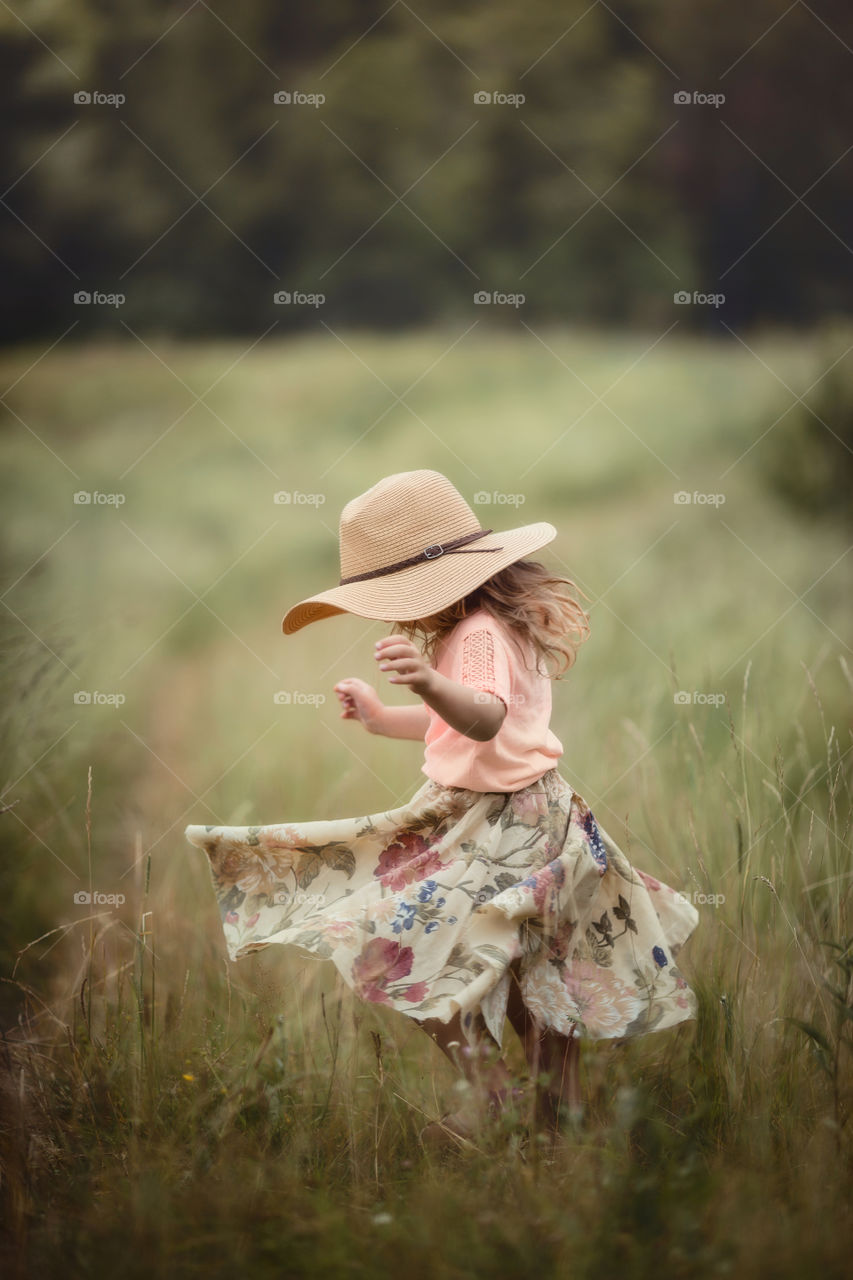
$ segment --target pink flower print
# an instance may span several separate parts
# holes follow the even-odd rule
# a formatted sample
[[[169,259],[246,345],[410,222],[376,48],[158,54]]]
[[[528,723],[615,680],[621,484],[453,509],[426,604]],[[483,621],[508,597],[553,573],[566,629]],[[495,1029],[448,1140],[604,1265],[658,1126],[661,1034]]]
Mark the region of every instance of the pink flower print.
[[[563,1035],[571,1034],[578,1015],[573,1003],[570,999],[557,967],[549,964],[534,967],[528,978],[524,996],[526,1006],[538,1023],[543,1027],[552,1027]]]
[[[304,838],[296,827],[287,825],[265,827],[259,830],[258,837],[261,848],[274,851],[287,849],[296,852],[295,848]]]
[[[235,910],[230,910],[225,916],[225,922],[231,924],[235,924],[239,922],[239,915]]]
[[[347,945],[351,945],[356,941],[358,934],[357,928],[353,921],[342,919],[331,919],[320,925],[324,937],[335,943]]]
[[[569,946],[577,921],[563,920],[557,928],[552,944],[552,959],[566,961],[568,958]]]
[[[375,921],[383,923],[387,923],[395,918],[397,911],[397,902],[395,898],[391,897],[385,897],[370,905],[369,910],[369,917]]]
[[[565,881],[565,868],[559,860],[554,859],[541,869],[533,873],[520,882],[521,886],[532,888],[534,903],[538,915],[542,915],[545,910],[546,899],[552,907],[556,907],[556,894]]]
[[[389,939],[372,938],[353,962],[352,972],[355,994],[370,1002],[390,1004],[385,989],[389,982],[406,976],[411,972],[414,955],[412,948]]]
[[[374,875],[379,877],[382,885],[396,891],[402,889],[409,883],[423,879],[440,869],[442,864],[436,850],[418,834],[413,832],[405,832],[381,852]]]
[[[588,1029],[596,1028],[599,1034],[615,1032],[629,1021],[634,1012],[635,1002],[631,989],[626,987],[610,972],[591,961],[577,961],[573,966],[571,972],[567,971],[564,979],[567,992]]]
[[[419,1002],[425,997],[428,991],[428,986],[426,982],[421,981],[408,987],[403,994],[403,998],[410,1002]]]
[[[548,804],[547,797],[540,792],[535,792],[523,790],[512,796],[510,803],[513,811],[522,822],[532,827],[539,825],[543,816],[547,813]]]
[[[661,882],[647,873],[636,868],[638,874],[649,890],[656,891],[661,890]]]

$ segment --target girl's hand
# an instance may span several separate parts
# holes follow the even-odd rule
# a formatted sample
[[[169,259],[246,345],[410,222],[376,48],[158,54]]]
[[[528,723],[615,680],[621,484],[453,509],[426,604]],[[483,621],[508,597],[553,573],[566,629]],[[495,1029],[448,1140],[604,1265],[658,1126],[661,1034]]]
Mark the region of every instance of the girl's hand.
[[[416,693],[422,696],[431,689],[434,673],[433,668],[428,664],[419,650],[411,641],[400,635],[392,635],[376,641],[375,656],[381,670],[397,672],[388,676],[389,681],[407,685]]]
[[[374,688],[359,678],[354,677],[341,679],[334,687],[343,708],[340,718],[358,719],[370,733],[381,733],[382,717],[385,707]]]

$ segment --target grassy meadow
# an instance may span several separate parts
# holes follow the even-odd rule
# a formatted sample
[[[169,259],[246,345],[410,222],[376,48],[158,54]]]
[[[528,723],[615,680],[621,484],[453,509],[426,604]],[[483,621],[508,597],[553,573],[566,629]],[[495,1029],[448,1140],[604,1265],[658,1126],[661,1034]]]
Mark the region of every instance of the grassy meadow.
[[[477,328],[390,336],[361,332],[185,345],[164,337],[2,352],[4,513],[4,810],[0,1163],[6,1275],[253,1276],[551,1277],[838,1276],[850,1273],[852,975],[850,527],[791,506],[766,479],[772,463],[799,467],[791,402],[821,373],[816,345],[801,334],[768,334],[749,343],[642,333]],[[380,739],[341,719],[332,685],[347,674],[370,680],[390,703],[411,700],[376,673],[371,647],[387,627],[341,615],[284,638],[279,621],[291,603],[337,582],[340,508],[383,475],[427,466],[448,474],[487,528],[550,520],[559,536],[537,556],[586,592],[593,633],[553,692],[561,771],[636,865],[695,898],[701,921],[678,963],[699,997],[698,1019],[623,1045],[583,1042],[581,1065],[587,1124],[552,1141],[507,1124],[466,1150],[424,1151],[417,1131],[454,1102],[454,1070],[412,1021],[353,997],[331,966],[273,948],[229,964],[205,858],[182,837],[187,823],[273,823],[378,813],[403,803],[422,783],[420,744]],[[93,891],[125,900],[87,906],[74,895]],[[507,1027],[508,1061],[521,1073],[522,1051]],[[719,498],[676,503],[676,493]]]

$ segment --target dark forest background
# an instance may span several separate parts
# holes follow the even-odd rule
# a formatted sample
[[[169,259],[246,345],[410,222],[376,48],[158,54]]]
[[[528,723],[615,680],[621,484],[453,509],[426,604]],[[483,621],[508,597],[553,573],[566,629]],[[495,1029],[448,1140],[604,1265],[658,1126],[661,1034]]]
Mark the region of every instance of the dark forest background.
[[[76,337],[108,327],[121,334],[112,308],[74,306],[78,290],[124,294],[120,317],[133,327],[186,335],[259,333],[274,322],[283,330],[317,323],[312,306],[275,306],[275,291],[322,292],[327,323],[395,327],[445,321],[469,307],[477,289],[524,292],[526,317],[647,325],[670,315],[675,291],[724,292],[727,322],[735,327],[775,321],[804,326],[851,307],[853,28],[849,0],[722,6],[715,0],[623,0],[616,9],[599,0],[406,4],[403,0],[328,0],[312,5],[253,0],[221,11],[204,0],[78,0],[0,8],[0,94],[3,118],[0,262],[5,300],[2,339],[12,343],[77,325]],[[687,326],[711,327],[713,308],[695,306],[678,315]],[[475,103],[477,92],[525,95],[521,105]],[[324,95],[322,104],[274,102],[281,92]],[[74,101],[79,93],[125,96],[122,104]],[[724,96],[722,103],[692,102],[693,93]]]

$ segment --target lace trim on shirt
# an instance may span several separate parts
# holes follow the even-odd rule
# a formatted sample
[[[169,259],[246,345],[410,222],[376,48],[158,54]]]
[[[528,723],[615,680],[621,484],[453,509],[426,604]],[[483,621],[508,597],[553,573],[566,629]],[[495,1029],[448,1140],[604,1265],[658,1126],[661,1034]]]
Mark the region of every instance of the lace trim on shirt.
[[[491,632],[484,630],[471,632],[462,639],[462,666],[461,679],[463,684],[481,688],[487,687],[487,691],[499,696],[495,687],[495,666],[494,641]]]

